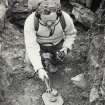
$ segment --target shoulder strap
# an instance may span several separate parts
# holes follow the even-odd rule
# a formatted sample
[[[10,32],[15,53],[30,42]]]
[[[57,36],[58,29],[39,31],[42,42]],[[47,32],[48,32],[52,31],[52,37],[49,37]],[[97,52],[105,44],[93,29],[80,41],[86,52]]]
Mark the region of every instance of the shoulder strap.
[[[39,27],[39,20],[35,15],[34,18],[34,25],[35,31],[38,31]]]
[[[60,19],[60,21],[63,31],[65,31],[66,25],[65,19],[63,15],[64,14],[61,14]],[[35,15],[34,19],[34,23],[35,31],[38,31],[39,27],[39,20]]]
[[[65,31],[66,25],[65,19],[63,13],[62,13],[60,17],[60,21],[63,31]]]

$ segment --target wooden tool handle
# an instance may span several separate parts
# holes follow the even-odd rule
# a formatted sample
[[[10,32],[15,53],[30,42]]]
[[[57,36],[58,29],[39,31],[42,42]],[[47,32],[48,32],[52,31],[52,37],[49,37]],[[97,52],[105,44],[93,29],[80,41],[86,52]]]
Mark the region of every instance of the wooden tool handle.
[[[50,87],[50,83],[49,78],[45,78],[45,83],[48,90]]]
[[[45,83],[48,91],[51,92],[52,90],[49,78],[45,78]]]

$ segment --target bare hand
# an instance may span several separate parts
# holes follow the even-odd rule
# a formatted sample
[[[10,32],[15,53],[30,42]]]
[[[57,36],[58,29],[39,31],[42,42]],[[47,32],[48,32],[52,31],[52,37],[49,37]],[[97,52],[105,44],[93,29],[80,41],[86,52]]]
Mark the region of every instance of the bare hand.
[[[43,69],[39,69],[38,72],[39,77],[43,82],[45,78],[48,78],[47,72],[42,68]]]

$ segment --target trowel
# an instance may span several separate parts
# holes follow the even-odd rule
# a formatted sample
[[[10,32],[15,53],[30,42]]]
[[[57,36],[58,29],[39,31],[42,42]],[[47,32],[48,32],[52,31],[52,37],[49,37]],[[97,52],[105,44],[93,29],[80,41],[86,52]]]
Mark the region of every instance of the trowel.
[[[51,87],[50,80],[46,78],[45,79],[45,83],[47,88],[46,92],[42,94],[42,98],[44,102],[45,105],[63,105],[63,99],[61,95],[59,94],[58,93],[56,89],[52,89]]]

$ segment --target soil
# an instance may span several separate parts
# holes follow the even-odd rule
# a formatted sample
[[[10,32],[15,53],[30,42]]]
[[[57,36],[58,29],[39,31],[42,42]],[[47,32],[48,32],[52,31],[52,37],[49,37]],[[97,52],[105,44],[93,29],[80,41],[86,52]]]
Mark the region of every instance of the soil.
[[[44,105],[43,101],[41,96],[44,91],[45,93],[46,88],[44,83],[40,80],[38,78],[36,74],[34,76],[33,73],[34,73],[31,69],[31,72],[27,71],[26,70],[26,65],[24,62],[25,47],[24,46],[24,37],[23,33],[20,32],[16,26],[8,22],[7,24],[6,22],[5,30],[1,37],[1,51],[0,66],[2,74],[5,72],[5,75],[8,75],[8,79],[7,77],[5,78],[7,82],[2,86],[4,94],[4,96],[0,96],[4,98],[2,99],[1,100],[0,105]],[[72,57],[70,53],[69,58],[67,56],[67,61],[62,65],[59,66],[59,71],[51,76],[51,80],[53,81],[53,88],[57,89],[58,91],[62,96],[64,100],[64,105],[89,105],[88,97],[88,93],[86,89],[82,89],[74,85],[71,80],[71,77],[75,76],[88,70],[86,62],[85,55],[87,49],[86,40],[84,34],[82,35],[78,35],[73,48],[72,55]],[[85,92],[85,95],[81,94]],[[3,86],[4,87],[6,88],[4,90]],[[8,82],[9,84],[6,83]]]

